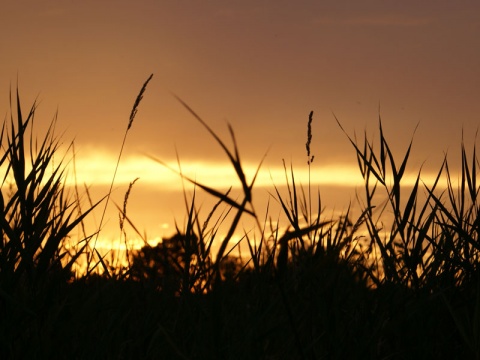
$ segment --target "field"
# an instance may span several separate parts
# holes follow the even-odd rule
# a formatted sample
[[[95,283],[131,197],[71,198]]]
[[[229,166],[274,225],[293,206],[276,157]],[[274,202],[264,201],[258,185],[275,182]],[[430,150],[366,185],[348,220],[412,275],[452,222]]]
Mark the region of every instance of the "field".
[[[365,183],[361,214],[353,218],[349,210],[338,218],[326,218],[322,212],[321,199],[309,185],[304,188],[296,184],[294,170],[285,163],[285,175],[290,179],[286,196],[274,188],[273,192],[289,222],[288,227],[270,221],[268,215],[256,213],[252,200],[254,181],[246,182],[233,129],[229,127],[233,150],[182,100],[178,100],[218,143],[231,163],[242,185],[242,196],[237,198],[191,179],[183,179],[218,200],[206,218],[201,218],[193,198],[187,205],[187,226],[156,246],[130,252],[127,266],[115,267],[108,264],[95,247],[98,233],[86,234],[73,246],[69,243],[70,235],[81,227],[93,208],[107,206],[110,192],[98,203],[85,208],[77,192],[68,193],[63,182],[67,164],[52,161],[59,148],[53,123],[45,138],[37,140],[31,130],[37,104],[24,113],[17,91],[12,117],[4,122],[1,134],[0,168],[4,171],[0,201],[1,240],[0,247],[0,358],[5,359],[322,359],[480,359],[480,304],[478,267],[480,218],[476,178],[478,161],[474,148],[470,155],[461,143],[461,174],[451,174],[446,157],[434,184],[422,183],[420,170],[414,187],[402,186],[412,142],[398,162],[391,151],[379,120],[379,143],[369,141],[367,135],[360,142],[346,133]],[[241,217],[251,217],[256,223],[256,232],[245,234],[241,241],[250,250],[239,259],[231,250]],[[127,136],[151,77],[143,85],[133,106],[118,159],[118,165]],[[306,162],[310,169],[315,159],[310,150],[314,117],[313,111],[306,121]],[[127,192],[121,218],[121,232],[130,221],[126,214]],[[83,273],[73,271],[81,258],[87,266]],[[218,231],[220,223],[228,228],[223,234]]]

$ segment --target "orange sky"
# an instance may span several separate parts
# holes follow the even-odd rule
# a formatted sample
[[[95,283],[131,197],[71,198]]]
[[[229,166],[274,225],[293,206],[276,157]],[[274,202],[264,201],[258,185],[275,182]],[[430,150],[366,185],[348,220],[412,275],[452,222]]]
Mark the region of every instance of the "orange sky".
[[[133,102],[141,86],[150,73],[154,74],[128,138],[122,164],[144,161],[144,152],[170,162],[174,159],[176,146],[183,162],[224,164],[226,158],[208,135],[170,94],[176,93],[224,137],[228,135],[225,123],[230,122],[235,130],[242,157],[247,164],[257,164],[269,147],[265,170],[278,171],[283,157],[300,169],[305,166],[306,125],[310,111],[314,110],[312,151],[316,156],[314,166],[329,168],[350,168],[355,165],[354,151],[334,120],[334,112],[349,132],[376,134],[379,104],[387,139],[397,152],[405,150],[417,123],[412,162],[413,171],[426,159],[426,168],[438,170],[445,150],[456,161],[463,127],[467,143],[471,145],[480,120],[480,4],[477,0],[441,1],[250,1],[181,1],[142,0],[66,1],[6,1],[0,5],[0,106],[4,116],[8,113],[8,91],[18,81],[25,107],[39,95],[38,126],[46,125],[59,108],[59,128],[67,142],[75,137],[79,161],[92,162],[100,156],[113,160],[117,156]],[[139,176],[132,166],[121,165],[126,174],[117,185],[120,202],[128,182]],[[148,204],[153,200],[143,197],[151,183],[140,179],[137,197],[131,203]],[[93,182],[112,173],[115,164],[111,162],[94,171]],[[155,203],[168,216],[172,203],[165,204],[160,193]],[[198,168],[198,178],[204,169]]]

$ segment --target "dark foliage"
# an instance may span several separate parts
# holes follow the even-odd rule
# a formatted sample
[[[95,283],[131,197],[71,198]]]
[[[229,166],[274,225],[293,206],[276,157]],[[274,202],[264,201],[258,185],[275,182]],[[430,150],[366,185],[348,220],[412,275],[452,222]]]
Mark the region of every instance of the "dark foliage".
[[[25,130],[32,123],[35,105],[26,119],[21,116],[20,102],[17,95],[18,119],[10,122],[10,134],[1,136],[3,146],[0,161],[13,176],[14,186],[2,185],[0,200],[1,241],[0,246],[0,359],[347,359],[455,359],[480,358],[480,277],[478,273],[478,211],[475,150],[470,164],[462,144],[462,174],[458,186],[452,184],[446,159],[435,183],[425,187],[426,201],[419,200],[420,178],[406,196],[401,183],[411,148],[410,144],[400,165],[396,164],[380,123],[380,149],[365,139],[363,146],[351,139],[365,184],[365,192],[360,215],[354,222],[349,208],[339,219],[324,220],[320,197],[312,199],[309,183],[308,196],[295,183],[293,166],[287,171],[288,197],[283,197],[275,187],[276,198],[288,219],[288,228],[282,232],[278,225],[261,223],[253,205],[252,189],[256,176],[248,183],[242,168],[233,130],[229,127],[234,148],[231,152],[201,118],[182,102],[227,154],[238,176],[243,193],[239,201],[228,192],[224,193],[190,179],[185,179],[216,198],[218,202],[202,223],[193,199],[188,209],[187,228],[153,247],[147,245],[132,254],[130,267],[119,276],[105,265],[101,256],[96,264],[88,263],[88,272],[73,278],[71,268],[82,253],[99,254],[86,237],[72,250],[64,245],[71,230],[81,223],[90,210],[77,215],[79,202],[70,202],[62,184],[63,168],[54,167],[51,175],[47,173],[57,146],[50,133],[36,152],[31,149],[29,161],[25,144],[33,144],[32,138],[25,138]],[[260,234],[243,236],[249,248],[248,258],[236,258],[230,251],[239,244],[231,244],[243,216],[254,217]],[[313,111],[308,120],[307,154],[309,171],[313,161],[311,150]],[[234,214],[224,237],[220,236],[218,224],[226,220],[228,214]],[[393,219],[383,222],[376,216],[375,208],[393,213]],[[447,188],[439,192],[439,178],[446,174]],[[134,106],[134,115],[150,77],[145,84]],[[387,202],[380,203],[378,195],[383,190]],[[214,239],[218,244],[216,256],[212,256]],[[221,205],[226,209],[215,219]],[[315,199],[319,209],[311,210]],[[103,267],[104,273],[92,271]]]

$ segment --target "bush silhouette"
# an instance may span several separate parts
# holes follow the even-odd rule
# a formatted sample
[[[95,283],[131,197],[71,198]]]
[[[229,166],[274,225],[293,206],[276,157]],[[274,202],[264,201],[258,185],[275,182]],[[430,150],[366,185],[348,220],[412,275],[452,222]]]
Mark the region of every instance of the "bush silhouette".
[[[185,235],[178,233],[171,237],[164,239],[155,246],[145,245],[139,250],[133,253],[133,259],[131,269],[131,276],[133,280],[141,281],[153,286],[157,289],[167,293],[177,293],[181,290],[181,286],[185,263]]]

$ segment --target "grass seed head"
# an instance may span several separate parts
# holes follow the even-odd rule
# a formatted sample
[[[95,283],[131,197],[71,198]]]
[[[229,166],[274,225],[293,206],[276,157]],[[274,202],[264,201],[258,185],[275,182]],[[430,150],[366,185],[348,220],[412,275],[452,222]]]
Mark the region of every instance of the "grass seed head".
[[[312,130],[311,126],[313,119],[313,111],[311,111],[309,115],[308,125],[307,132],[307,143],[306,141],[307,159],[308,157],[307,164],[309,165],[313,162],[314,158],[313,154],[312,156],[310,147],[312,138]]]

